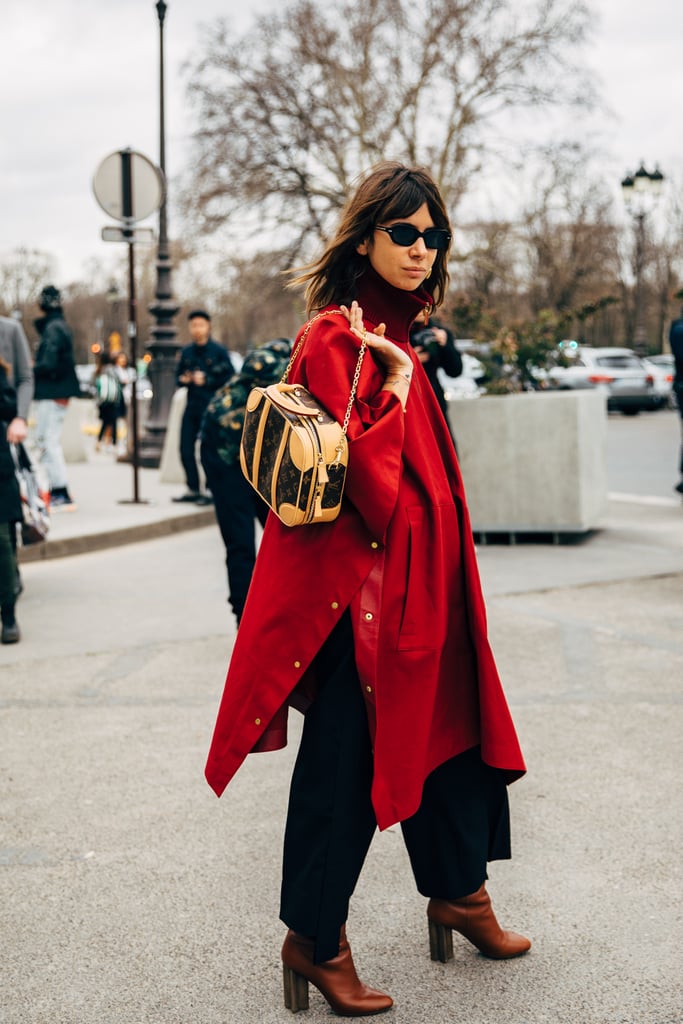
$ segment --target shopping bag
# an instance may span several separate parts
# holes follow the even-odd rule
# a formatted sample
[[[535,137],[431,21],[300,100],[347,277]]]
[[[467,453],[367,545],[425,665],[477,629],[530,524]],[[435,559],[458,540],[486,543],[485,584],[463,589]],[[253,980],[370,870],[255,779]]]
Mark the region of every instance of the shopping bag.
[[[26,547],[47,540],[50,526],[49,505],[49,489],[41,484],[37,472],[23,444],[10,444],[15,465],[15,471],[20,493],[22,509],[22,520],[20,524],[21,543]]]

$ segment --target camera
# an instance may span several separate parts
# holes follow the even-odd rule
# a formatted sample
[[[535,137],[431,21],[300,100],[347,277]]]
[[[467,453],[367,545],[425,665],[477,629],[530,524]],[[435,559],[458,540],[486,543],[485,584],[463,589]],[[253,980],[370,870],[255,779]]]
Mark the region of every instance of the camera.
[[[413,348],[421,348],[427,352],[431,356],[437,355],[440,347],[432,328],[424,328],[416,332],[410,334],[410,343]]]

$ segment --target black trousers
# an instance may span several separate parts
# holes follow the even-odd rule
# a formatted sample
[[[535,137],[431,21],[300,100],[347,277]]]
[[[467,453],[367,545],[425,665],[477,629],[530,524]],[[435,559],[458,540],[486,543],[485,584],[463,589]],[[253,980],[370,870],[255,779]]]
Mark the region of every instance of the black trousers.
[[[180,456],[186,478],[188,490],[198,492],[200,487],[198,468],[196,458],[196,443],[199,433],[204,412],[205,406],[192,403],[187,405],[184,411],[181,423],[180,440]]]
[[[257,519],[264,525],[269,509],[244,477],[239,464],[227,465],[206,442],[202,442],[200,450],[201,460],[213,499],[216,517],[226,550],[226,563],[230,603],[239,623],[242,614],[253,572],[256,554],[255,541],[255,520]]]
[[[347,920],[349,903],[377,825],[370,798],[373,764],[367,717],[354,658],[352,626],[347,612],[316,657],[316,674],[320,684],[317,699],[306,714],[301,743],[292,778],[284,845],[280,917],[289,928],[316,939],[315,962],[323,962],[337,955],[340,927]],[[507,790],[503,773],[483,763],[477,746],[439,766],[426,780],[420,809],[400,825],[418,890],[426,897],[455,899],[475,892],[485,880],[487,860],[510,858],[510,832]]]
[[[16,567],[15,542],[12,534],[16,535],[16,529],[14,523],[0,522],[0,608],[8,611],[14,609],[15,601]]]
[[[115,446],[117,442],[117,429],[118,403],[106,402],[99,407],[99,416],[101,421],[101,425],[98,436],[98,442],[102,442],[105,432],[109,429],[111,433],[112,443]]]

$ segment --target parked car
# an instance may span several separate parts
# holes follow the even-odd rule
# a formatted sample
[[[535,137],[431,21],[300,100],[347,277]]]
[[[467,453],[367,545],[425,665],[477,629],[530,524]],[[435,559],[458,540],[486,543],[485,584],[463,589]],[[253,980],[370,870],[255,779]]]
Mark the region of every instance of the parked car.
[[[461,353],[463,368],[461,375],[457,377],[450,377],[441,369],[436,370],[447,400],[459,398],[477,398],[483,390],[479,383],[480,379],[485,375],[485,368],[479,359],[467,353]]]
[[[641,411],[656,409],[661,404],[654,390],[653,377],[644,362],[632,350],[625,348],[592,348],[579,345],[572,355],[565,353],[570,360],[569,365],[552,367],[547,373],[548,386],[559,390],[598,388],[606,394],[608,410],[617,410],[629,415],[635,415]]]
[[[673,354],[659,354],[647,357],[643,360],[653,378],[653,390],[659,401],[662,408],[678,408],[673,388],[673,382],[675,371],[675,363]]]

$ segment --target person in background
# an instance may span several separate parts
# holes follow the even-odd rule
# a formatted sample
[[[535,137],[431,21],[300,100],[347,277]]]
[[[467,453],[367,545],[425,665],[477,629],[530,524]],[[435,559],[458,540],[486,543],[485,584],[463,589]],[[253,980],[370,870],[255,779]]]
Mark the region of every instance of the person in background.
[[[1,429],[0,434],[0,596],[1,644],[11,644],[20,641],[20,630],[15,618],[16,590],[16,554],[13,533],[16,537],[16,524],[22,517],[20,494],[15,472],[15,467],[7,438],[7,429]],[[16,392],[9,382],[10,364],[0,357],[0,423],[9,426],[17,416],[17,399]]]
[[[109,436],[111,444],[116,448],[117,440],[117,421],[119,416],[122,399],[122,386],[118,375],[115,369],[113,359],[109,353],[103,352],[100,356],[95,378],[98,410],[101,426],[95,447],[98,452],[105,437]]]
[[[681,421],[681,445],[679,461],[679,467],[680,481],[673,487],[677,492],[683,495],[683,307],[680,316],[672,322],[669,335],[670,348],[675,360],[675,370],[673,384],[673,389],[677,400]]]
[[[61,294],[52,284],[42,289],[39,299],[39,306],[44,315],[34,322],[40,338],[34,365],[35,399],[38,404],[36,437],[41,460],[47,472],[50,486],[50,507],[72,510],[76,507],[68,489],[66,467],[61,440],[69,399],[80,396],[81,392],[74,364],[73,337],[63,315]]]
[[[20,444],[26,440],[29,411],[34,392],[34,383],[31,354],[28,341],[20,322],[13,318],[0,317],[0,357],[8,367],[8,382],[14,386],[16,393],[16,414],[7,425],[6,438],[9,443]],[[17,598],[23,590],[23,586],[17,562],[15,578],[15,593]],[[16,559],[16,532],[11,530],[11,540]]]
[[[240,445],[246,401],[251,388],[276,383],[284,374],[291,350],[291,342],[287,339],[276,339],[256,349],[247,355],[238,374],[232,377],[210,400],[202,420],[200,454],[208,485],[213,497],[217,522],[225,545],[229,600],[239,626],[256,558],[255,521],[265,525],[268,508],[243,475],[240,464]]]
[[[235,372],[228,352],[224,347],[211,338],[211,321],[208,313],[200,308],[190,312],[188,316],[189,327],[192,343],[182,349],[176,373],[176,384],[187,388],[187,402],[182,418],[180,438],[180,455],[186,479],[187,492],[171,500],[175,502],[187,502],[202,505],[211,504],[211,498],[200,491],[200,482],[195,450],[203,415],[212,396]]]
[[[6,436],[9,443],[21,443],[26,440],[29,410],[34,392],[34,382],[29,344],[21,324],[13,318],[0,317],[0,357],[8,367],[8,379],[16,391],[17,412],[7,427]]]
[[[410,340],[422,364],[444,416],[450,434],[457,452],[457,445],[448,414],[448,405],[437,371],[442,368],[448,377],[457,377],[461,375],[463,367],[462,357],[456,348],[452,332],[439,321],[431,316],[427,324],[414,324],[410,334]]]
[[[135,379],[135,371],[129,364],[127,354],[121,350],[115,357],[114,368],[121,385],[121,396],[117,416],[120,421],[118,430],[119,442],[119,454],[125,454],[125,437],[127,433],[127,412],[133,397],[133,387]]]

